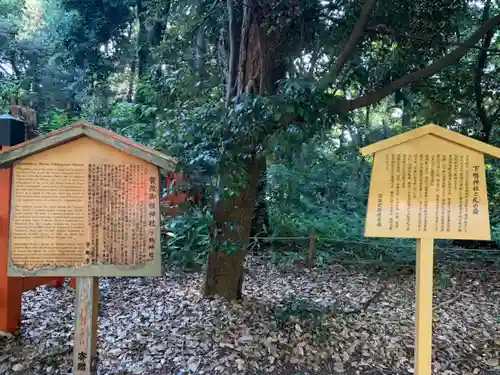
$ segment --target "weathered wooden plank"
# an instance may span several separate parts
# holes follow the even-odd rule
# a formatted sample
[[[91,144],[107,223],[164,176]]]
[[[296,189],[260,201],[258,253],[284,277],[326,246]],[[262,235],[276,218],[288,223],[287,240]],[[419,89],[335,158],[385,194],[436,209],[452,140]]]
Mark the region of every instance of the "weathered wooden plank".
[[[76,294],[76,315],[73,358],[74,360],[73,373],[76,375],[97,375],[97,365],[98,361],[97,352],[97,339],[99,307],[99,279],[96,277],[80,277],[77,279]]]
[[[31,140],[17,145],[7,152],[0,154],[0,168],[4,168],[10,165],[15,161],[49,149],[56,146],[66,143],[82,136],[86,136],[93,139],[109,145],[138,158],[153,164],[169,172],[174,170],[176,165],[176,160],[169,156],[131,141],[124,137],[104,129],[99,129],[91,124],[83,123],[79,123]]]
[[[21,269],[12,264],[9,259],[9,268],[8,270],[9,276],[20,276],[27,277],[36,276],[65,277],[78,276],[76,277],[105,275],[108,277],[143,277],[162,276],[162,262],[158,258],[143,265],[135,267],[131,266],[103,265],[96,265],[84,266],[77,268],[49,268],[30,270]],[[162,254],[158,245],[158,247],[157,253]],[[160,232],[158,230],[158,237],[160,236]]]
[[[73,128],[66,131],[52,135],[51,137],[42,137],[33,139],[27,142],[22,143],[12,148],[5,152],[0,153],[0,168],[4,168],[10,166],[14,161],[19,160],[62,144],[66,143],[83,136],[83,128]]]

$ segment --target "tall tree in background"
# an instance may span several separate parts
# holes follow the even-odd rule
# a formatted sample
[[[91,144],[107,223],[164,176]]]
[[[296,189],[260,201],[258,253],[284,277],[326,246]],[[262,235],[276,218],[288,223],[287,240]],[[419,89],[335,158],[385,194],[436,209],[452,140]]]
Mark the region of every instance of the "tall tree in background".
[[[308,7],[307,2],[297,3],[292,6],[286,2],[264,4],[255,0],[245,0],[240,4],[232,0],[227,0],[229,52],[229,58],[226,85],[226,102],[229,107],[243,95],[250,97],[262,97],[276,94],[278,82],[284,79],[290,63],[299,56],[301,37],[304,43],[309,43],[305,39],[309,37],[306,33],[307,24],[312,24],[319,11],[318,3]],[[267,141],[262,138],[249,136],[250,152],[245,159],[240,162],[247,172],[247,184],[238,194],[228,198],[215,200],[214,215],[217,229],[214,234],[216,241],[230,240],[238,247],[232,254],[222,251],[212,251],[209,255],[204,291],[205,295],[219,294],[232,299],[241,297],[243,277],[243,260],[252,227],[252,218],[261,218],[267,214],[263,197],[265,189],[266,163],[265,154],[258,150]],[[218,176],[221,181],[219,188],[224,188],[226,177],[224,173]]]

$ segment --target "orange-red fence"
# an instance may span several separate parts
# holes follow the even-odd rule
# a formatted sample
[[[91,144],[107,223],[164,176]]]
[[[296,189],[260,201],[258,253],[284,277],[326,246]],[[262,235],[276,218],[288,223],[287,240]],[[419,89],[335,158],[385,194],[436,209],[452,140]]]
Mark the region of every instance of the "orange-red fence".
[[[0,169],[0,331],[11,333],[15,332],[20,328],[21,314],[21,297],[23,292],[37,287],[44,284],[55,286],[62,286],[64,283],[64,277],[53,278],[49,277],[31,277],[27,278],[21,277],[8,277],[8,258],[9,236],[11,184],[12,169]],[[5,151],[6,146],[2,147]]]

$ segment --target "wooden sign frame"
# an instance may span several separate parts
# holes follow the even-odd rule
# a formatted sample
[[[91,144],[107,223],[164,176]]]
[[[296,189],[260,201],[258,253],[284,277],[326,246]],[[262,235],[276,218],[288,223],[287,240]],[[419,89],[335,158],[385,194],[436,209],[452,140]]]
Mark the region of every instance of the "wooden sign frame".
[[[23,143],[0,155],[0,166],[13,166],[14,172],[25,164],[27,169],[37,161],[41,169],[45,164],[45,160],[54,161],[54,157],[74,159],[71,153],[79,153],[83,155],[82,168],[89,168],[88,156],[98,166],[100,162],[111,163],[110,168],[122,158],[127,165],[137,164],[137,168],[143,168],[145,177],[152,175],[151,179],[155,178],[154,189],[156,196],[153,201],[147,201],[147,187],[138,187],[141,196],[145,194],[145,200],[142,207],[154,205],[150,225],[155,225],[149,230],[154,232],[154,253],[138,262],[125,262],[95,261],[90,264],[69,264],[54,263],[32,266],[20,266],[16,264],[28,264],[14,262],[13,253],[13,241],[12,237],[15,227],[15,213],[18,205],[11,209],[11,239],[9,243],[9,276],[75,276],[96,277],[105,276],[115,277],[130,276],[134,277],[145,276],[161,276],[163,269],[161,250],[160,213],[160,168],[172,171],[176,165],[174,159],[138,144],[116,134],[86,123],[79,123],[34,140]],[[88,234],[80,241],[87,242],[86,248],[80,251],[92,254],[94,246],[90,246],[90,238]],[[13,174],[12,197],[15,198],[16,187],[20,186],[16,181],[16,173]],[[83,200],[89,199],[90,187],[84,189],[86,194]],[[121,193],[114,188],[109,193],[111,197]],[[123,225],[125,232],[130,231],[131,223]],[[132,253],[136,251],[134,245],[129,244],[132,248]],[[123,189],[127,189],[127,185],[120,183]],[[141,227],[139,231],[143,232],[147,230]],[[83,183],[86,187],[89,182]],[[35,165],[32,170],[37,170]],[[85,224],[86,229],[90,224]],[[151,245],[148,252],[152,251]]]
[[[484,155],[500,159],[500,149],[433,124],[424,126],[362,148],[360,152],[365,156],[375,154],[370,185],[369,201],[365,226],[365,237],[375,237],[416,238],[416,302],[415,375],[432,375],[432,318],[434,242],[434,238],[483,239],[490,239],[489,221],[484,162]],[[387,199],[380,198],[385,185],[394,184],[394,172],[387,173],[388,167],[384,167],[378,157],[392,150],[401,155],[430,155],[426,150],[427,145],[434,155],[446,155],[446,148],[453,148],[456,155],[464,154],[471,155],[477,161],[473,174],[478,176],[467,188],[474,192],[471,213],[478,215],[481,208],[483,217],[472,223],[479,230],[465,231],[461,230],[460,223],[447,230],[422,230],[420,223],[415,231],[415,223],[408,223],[405,231],[395,225],[390,227],[382,220],[381,216],[394,208],[394,187],[390,186],[392,193],[390,202],[391,206],[387,208]],[[451,192],[452,179],[444,177],[443,183],[432,186],[439,195],[439,189],[448,187],[445,204],[449,207],[462,204],[464,199],[469,199],[469,190],[466,195],[463,191],[457,193],[456,178],[453,180],[455,192]],[[427,175],[429,160],[425,159],[422,165],[418,159],[412,166],[417,174]],[[415,218],[415,208],[411,204],[407,206],[408,221]],[[451,174],[451,169],[441,168],[434,164],[433,169],[437,175],[445,171]],[[434,204],[438,209],[441,198],[435,200]],[[437,212],[433,221],[438,222]],[[454,164],[454,174],[458,170]],[[417,195],[421,199],[420,189]],[[449,163],[449,156],[444,159]],[[428,142],[421,142],[424,138]],[[462,177],[462,181],[468,180]],[[419,211],[421,205],[419,200]],[[405,152],[409,148],[410,152]],[[466,173],[470,174],[470,169]]]

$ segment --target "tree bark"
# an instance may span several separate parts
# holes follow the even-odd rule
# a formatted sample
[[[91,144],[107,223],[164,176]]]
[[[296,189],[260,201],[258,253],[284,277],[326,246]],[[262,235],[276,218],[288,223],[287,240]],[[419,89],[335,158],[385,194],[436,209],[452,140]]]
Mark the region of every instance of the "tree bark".
[[[137,57],[138,59],[137,66],[138,77],[140,81],[145,74],[147,70],[149,57],[149,53],[148,36],[146,25],[146,12],[147,10],[142,0],[137,0],[136,7],[137,16],[139,27],[137,43]]]
[[[402,103],[402,115],[401,119],[402,123],[402,128],[405,132],[406,131],[411,129],[411,107],[410,102],[406,95],[403,94]]]
[[[214,243],[222,247],[218,249],[214,249],[209,253],[203,292],[204,296],[218,295],[232,300],[241,298],[244,273],[244,260],[246,249],[248,245],[254,207],[259,179],[261,174],[260,163],[258,157],[253,157],[247,166],[249,180],[246,188],[237,196],[227,198],[215,203],[214,212],[214,218],[216,225],[212,239]],[[228,253],[224,247],[224,241],[229,241],[238,248],[234,253]]]
[[[226,83],[227,87],[226,92],[226,101],[229,105],[230,100],[235,96],[237,70],[238,62],[239,40],[239,36],[234,0],[227,0],[228,15],[229,27],[228,25],[229,33],[228,31],[229,41],[229,61],[227,71],[227,79]]]
[[[158,10],[157,10],[155,19],[153,24],[149,31],[149,44],[152,48],[159,46],[164,37],[171,8],[171,0],[165,0],[160,2]]]
[[[218,246],[228,239],[237,244],[237,251],[232,254],[219,250],[214,249],[209,253],[203,292],[205,296],[218,295],[231,299],[238,299],[242,296],[244,256],[249,242],[254,211],[267,214],[267,210],[262,210],[262,206],[256,205],[258,190],[265,191],[265,182],[259,186],[259,182],[265,174],[266,161],[264,156],[254,154],[249,162],[245,162],[249,180],[248,185],[236,196],[224,199],[214,205],[214,219],[217,227],[213,230],[213,240]],[[229,66],[226,101],[229,106],[234,96],[244,93],[251,95],[267,95],[273,92],[273,82],[284,77],[276,77],[275,72],[281,71],[284,75],[285,71],[275,68],[282,63],[276,53],[272,43],[268,39],[273,37],[264,29],[262,17],[263,13],[261,2],[253,0],[244,0],[241,27],[241,34],[234,33],[234,18],[230,18],[229,26],[231,35],[230,37]],[[228,9],[230,17],[234,17],[234,1],[228,1]],[[239,43],[234,40],[239,37]]]
[[[496,30],[492,29],[487,32],[482,44],[483,49],[479,51],[475,71],[474,91],[475,95],[476,107],[477,114],[482,125],[483,134],[481,140],[488,144],[491,133],[493,127],[493,123],[487,113],[484,103],[484,96],[482,88],[482,84],[485,67],[486,67],[488,58],[488,49],[490,46]],[[483,24],[489,17],[489,13],[491,4],[491,0],[488,0],[484,7],[482,18]]]
[[[21,79],[21,73],[17,65],[16,58],[16,56],[14,52],[11,52],[9,57],[9,61],[12,69],[15,74],[16,79],[19,80]]]
[[[136,59],[134,58],[131,62],[130,66],[130,70],[128,86],[127,94],[126,99],[127,97],[127,101],[131,102],[133,98],[134,92],[134,87],[136,72]]]
[[[204,31],[205,31],[203,27],[199,27],[197,31],[196,36],[194,43],[195,44],[194,49],[195,53],[194,54],[194,65],[198,75],[202,80],[205,76],[205,61],[206,45]]]

